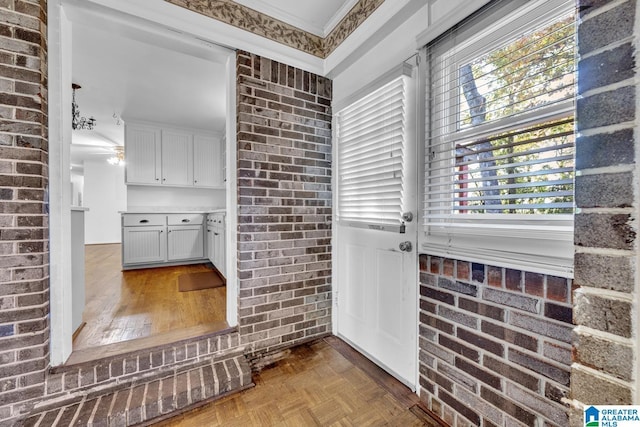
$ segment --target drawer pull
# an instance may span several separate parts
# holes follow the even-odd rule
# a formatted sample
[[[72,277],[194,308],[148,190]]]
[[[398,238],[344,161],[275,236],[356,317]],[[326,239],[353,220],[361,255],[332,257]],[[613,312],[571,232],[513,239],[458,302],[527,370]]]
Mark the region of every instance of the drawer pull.
[[[182,219],[182,221],[180,222],[185,223],[189,223],[190,221],[190,219]]]
[[[143,219],[138,222],[140,223],[147,223],[150,221],[146,219]]]

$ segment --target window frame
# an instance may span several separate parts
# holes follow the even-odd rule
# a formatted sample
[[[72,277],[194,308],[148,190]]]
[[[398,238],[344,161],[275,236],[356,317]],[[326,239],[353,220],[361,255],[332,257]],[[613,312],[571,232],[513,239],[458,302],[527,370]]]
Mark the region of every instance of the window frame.
[[[460,32],[456,40],[443,38],[437,39],[421,49],[420,77],[420,93],[424,100],[425,111],[421,150],[419,193],[422,216],[422,225],[418,240],[421,250],[429,254],[567,277],[573,277],[573,214],[482,214],[458,216],[455,221],[459,226],[452,227],[443,214],[444,221],[439,224],[433,224],[426,218],[427,186],[430,146],[429,136],[430,124],[443,118],[430,116],[429,70],[428,49],[435,45],[438,52],[448,52],[454,48],[457,55],[455,63],[449,62],[444,71],[481,56],[507,41],[556,18],[560,9],[564,14],[576,9],[571,0],[532,1],[514,0],[493,2],[477,12],[479,18],[472,17],[457,26]],[[575,94],[569,101],[466,128],[457,129],[458,108],[450,100],[457,98],[458,85],[456,81],[456,95],[446,95],[446,90],[441,91],[445,99],[438,101],[450,104],[440,113],[455,118],[446,120],[447,136],[451,141],[487,134],[495,135],[499,130],[511,129],[573,115],[575,121]],[[479,222],[477,215],[483,215]]]

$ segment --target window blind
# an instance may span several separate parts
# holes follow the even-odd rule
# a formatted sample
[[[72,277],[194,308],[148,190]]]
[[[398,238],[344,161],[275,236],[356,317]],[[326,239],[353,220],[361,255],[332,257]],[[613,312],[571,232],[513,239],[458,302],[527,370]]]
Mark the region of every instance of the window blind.
[[[502,259],[506,265],[519,266],[544,265],[544,270],[570,275],[572,270],[572,237],[574,164],[575,20],[572,2],[561,0],[527,2],[494,1],[426,47],[427,66],[427,125],[423,203],[424,247],[449,256],[484,256],[485,260]]]
[[[337,220],[357,226],[377,225],[381,230],[386,226],[400,226],[403,207],[404,177],[404,155],[406,147],[406,105],[407,77],[403,75],[339,111],[337,115],[338,191],[338,199]]]

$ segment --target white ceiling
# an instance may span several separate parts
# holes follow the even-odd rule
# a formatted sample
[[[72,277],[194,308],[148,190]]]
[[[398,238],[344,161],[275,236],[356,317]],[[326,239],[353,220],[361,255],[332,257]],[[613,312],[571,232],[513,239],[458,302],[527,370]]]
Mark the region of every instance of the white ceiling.
[[[263,0],[234,0],[236,2],[295,26],[301,29],[319,36],[325,37],[340,21],[359,0],[271,0],[267,1]]]
[[[84,161],[93,159],[104,160],[113,155],[112,146],[124,144],[124,126],[116,124],[114,114],[125,120],[144,120],[182,127],[196,128],[223,132],[226,117],[225,82],[225,63],[228,50],[196,39],[166,32],[150,33],[148,28],[144,30],[132,27],[130,22],[121,21],[81,8],[71,8],[72,34],[72,80],[83,87],[75,93],[82,117],[96,117],[97,125],[94,130],[72,131],[71,164],[79,169]],[[359,0],[236,0],[237,2],[324,38]]]
[[[226,108],[226,84],[225,59],[218,48],[203,44],[196,46],[177,40],[168,40],[129,28],[94,25],[89,16],[74,22],[72,29],[72,80],[83,87],[75,92],[81,116],[97,118],[97,125],[94,130],[73,131],[72,138],[71,159],[72,165],[78,166],[85,160],[106,158],[112,155],[111,146],[124,144],[124,124],[118,125],[114,114],[125,120],[141,120],[161,123],[178,127],[194,128],[222,132],[225,126]]]

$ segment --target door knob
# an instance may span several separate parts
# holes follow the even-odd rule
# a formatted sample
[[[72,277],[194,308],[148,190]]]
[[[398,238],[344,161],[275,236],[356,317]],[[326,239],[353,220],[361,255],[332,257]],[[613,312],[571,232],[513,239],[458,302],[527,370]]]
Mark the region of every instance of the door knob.
[[[409,241],[404,241],[399,244],[399,249],[404,252],[411,252],[412,250],[412,243]]]
[[[412,212],[404,212],[402,215],[402,220],[406,222],[410,222],[412,221],[414,217]]]

